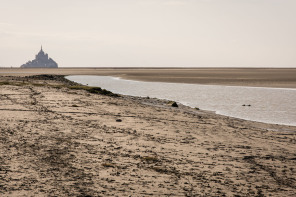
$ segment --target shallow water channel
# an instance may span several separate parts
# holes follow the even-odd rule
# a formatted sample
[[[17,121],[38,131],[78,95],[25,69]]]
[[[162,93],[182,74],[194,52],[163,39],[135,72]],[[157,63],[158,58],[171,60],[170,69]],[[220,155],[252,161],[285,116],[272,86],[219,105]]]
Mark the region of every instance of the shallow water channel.
[[[171,100],[193,107],[197,107],[204,110],[214,111],[218,114],[250,120],[268,123],[290,125],[296,126],[296,89],[282,88],[271,88],[255,87],[233,86],[209,85],[174,83],[152,82],[145,82],[128,80],[107,76],[102,76],[76,75],[74,76],[66,76],[67,79],[86,85],[93,86],[97,86],[119,94],[146,97],[146,96]]]

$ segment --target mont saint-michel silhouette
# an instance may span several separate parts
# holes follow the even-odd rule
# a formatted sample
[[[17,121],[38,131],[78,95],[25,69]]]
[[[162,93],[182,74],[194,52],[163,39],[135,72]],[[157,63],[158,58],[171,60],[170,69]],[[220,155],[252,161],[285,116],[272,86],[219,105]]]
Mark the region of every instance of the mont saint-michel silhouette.
[[[41,45],[41,50],[39,52],[36,56],[34,60],[28,62],[22,65],[21,64],[21,68],[58,68],[58,64],[53,60],[54,59],[48,58],[48,54],[44,53],[44,52]]]

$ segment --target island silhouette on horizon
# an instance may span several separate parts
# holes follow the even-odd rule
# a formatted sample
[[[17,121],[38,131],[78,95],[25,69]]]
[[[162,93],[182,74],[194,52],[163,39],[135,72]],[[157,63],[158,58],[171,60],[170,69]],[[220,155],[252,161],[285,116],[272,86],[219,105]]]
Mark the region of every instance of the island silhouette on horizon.
[[[35,59],[26,63],[22,65],[21,64],[21,68],[58,68],[58,64],[51,58],[48,57],[48,54],[44,53],[44,52],[41,45],[41,50],[39,52],[35,57]]]

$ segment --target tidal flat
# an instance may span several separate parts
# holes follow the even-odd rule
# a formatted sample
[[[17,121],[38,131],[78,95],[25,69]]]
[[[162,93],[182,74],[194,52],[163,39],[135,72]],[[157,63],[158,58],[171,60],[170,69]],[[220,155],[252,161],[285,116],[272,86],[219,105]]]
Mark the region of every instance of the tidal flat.
[[[107,94],[102,91],[89,91],[89,87],[81,86],[56,75],[20,76],[0,76],[0,141],[0,177],[0,191],[3,196],[144,196],[293,196],[296,192],[296,156],[295,152],[296,142],[296,127],[261,123],[232,118],[183,106],[173,107],[164,100]]]
[[[0,76],[25,76],[41,74],[66,75],[87,75],[108,76],[119,77],[123,79],[140,81],[161,82],[183,83],[198,84],[225,85],[238,86],[265,87],[294,88],[296,88],[296,68],[218,68],[152,68],[154,67],[146,68],[134,67],[124,68],[120,67],[108,68],[101,67],[93,68],[77,67],[67,68],[66,67],[57,69],[49,68],[28,68],[24,69],[16,68],[0,68]]]

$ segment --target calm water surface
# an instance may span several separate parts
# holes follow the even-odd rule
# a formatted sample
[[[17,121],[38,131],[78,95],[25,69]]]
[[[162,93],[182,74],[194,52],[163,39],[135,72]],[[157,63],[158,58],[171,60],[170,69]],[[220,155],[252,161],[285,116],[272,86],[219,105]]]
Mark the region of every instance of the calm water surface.
[[[147,82],[134,81],[130,80],[125,80],[118,78],[106,76],[89,76],[77,75],[65,77],[68,79],[85,85],[96,86],[109,90],[113,92],[125,95],[140,96],[144,97],[148,96],[163,99],[173,100],[191,107],[199,107],[200,109],[214,111],[218,114],[249,120],[263,122],[296,126],[296,89],[280,88],[262,88],[254,87],[232,86],[208,85],[189,84],[177,83]],[[242,106],[245,105],[252,105],[250,106]]]

